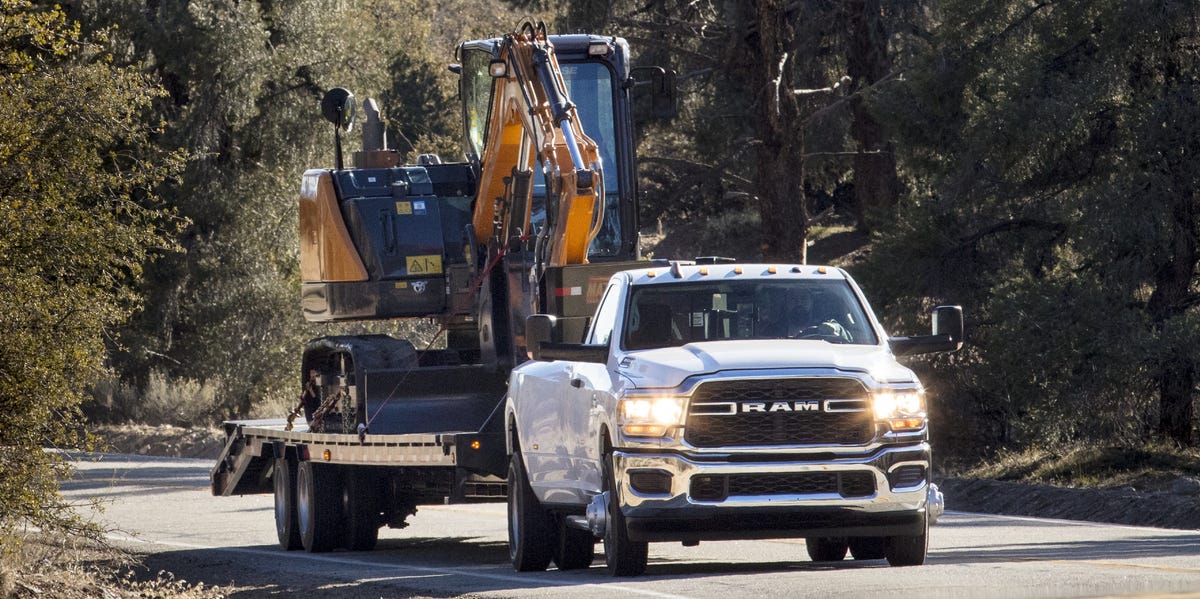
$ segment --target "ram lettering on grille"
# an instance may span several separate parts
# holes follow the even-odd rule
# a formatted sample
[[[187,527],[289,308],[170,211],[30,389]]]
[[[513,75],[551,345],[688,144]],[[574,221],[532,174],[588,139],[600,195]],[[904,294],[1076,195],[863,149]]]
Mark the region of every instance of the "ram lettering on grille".
[[[685,440],[696,447],[759,446],[829,444],[856,445],[868,443],[874,436],[875,431],[865,388],[855,379],[830,377],[825,378],[764,379],[716,381],[701,384],[693,395],[685,431]]]

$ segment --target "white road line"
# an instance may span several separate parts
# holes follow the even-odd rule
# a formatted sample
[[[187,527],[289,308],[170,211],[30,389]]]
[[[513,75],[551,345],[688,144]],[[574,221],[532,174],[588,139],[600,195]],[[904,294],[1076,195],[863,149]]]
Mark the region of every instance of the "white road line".
[[[521,576],[474,572],[464,569],[406,565],[372,561],[366,562],[346,558],[298,552],[282,552],[240,547],[223,547],[171,541],[155,541],[123,535],[110,534],[106,537],[115,541],[157,545],[187,549],[214,550],[276,558],[282,556],[293,559],[303,559],[331,564],[361,567],[382,567],[400,570],[409,570],[436,575],[455,575],[542,587],[590,587],[605,590],[621,591],[629,594],[669,599],[691,599],[686,596],[624,586],[615,584],[577,583],[541,580]]]
[[[1140,531],[1172,532],[1182,536],[1200,534],[1200,530],[1157,527],[1073,520],[1028,516],[979,513],[946,510],[945,514],[996,519],[1081,526],[1086,527],[1130,529]]]

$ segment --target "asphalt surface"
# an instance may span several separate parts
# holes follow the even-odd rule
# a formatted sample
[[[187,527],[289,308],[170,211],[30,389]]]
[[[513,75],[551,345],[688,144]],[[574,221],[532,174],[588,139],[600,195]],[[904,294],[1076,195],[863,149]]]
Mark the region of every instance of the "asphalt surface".
[[[166,570],[189,582],[226,586],[233,598],[303,594],[310,597],[604,597],[836,597],[971,597],[1200,597],[1200,532],[949,512],[932,530],[929,558],[925,567],[891,568],[882,560],[819,565],[808,560],[802,539],[705,543],[691,548],[675,544],[651,544],[647,574],[633,579],[612,579],[605,572],[601,545],[591,569],[564,572],[516,573],[507,562],[504,504],[484,504],[422,507],[404,530],[383,529],[376,551],[315,554],[282,551],[275,539],[272,496],[212,497],[208,489],[209,461],[108,454],[77,457],[78,477],[63,483],[64,496],[73,499],[103,498],[104,508],[94,516],[111,529],[110,537],[144,556],[148,573]]]

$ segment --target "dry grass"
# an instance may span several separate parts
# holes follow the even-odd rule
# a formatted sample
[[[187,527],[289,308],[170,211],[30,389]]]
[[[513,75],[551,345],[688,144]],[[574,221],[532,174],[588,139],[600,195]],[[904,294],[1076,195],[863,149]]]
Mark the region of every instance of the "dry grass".
[[[0,565],[0,597],[18,599],[53,597],[57,599],[111,599],[128,598],[151,599],[206,599],[227,597],[229,593],[220,587],[213,587],[176,580],[168,573],[151,574],[139,567],[133,557],[114,548],[91,543],[50,538],[35,533],[24,537],[14,547],[11,543]]]
[[[1200,449],[1182,449],[1162,444],[1148,444],[1136,447],[1084,445],[1066,447],[1029,449],[1017,452],[1001,452],[992,459],[968,469],[961,474],[969,477],[1086,488],[1132,488],[1142,491],[1165,490],[1179,477],[1200,477]]]

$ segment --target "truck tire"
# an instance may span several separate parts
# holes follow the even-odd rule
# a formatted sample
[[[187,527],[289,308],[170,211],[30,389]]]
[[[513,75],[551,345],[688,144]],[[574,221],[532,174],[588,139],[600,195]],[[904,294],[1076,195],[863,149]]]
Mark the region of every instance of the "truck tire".
[[[928,533],[928,515],[924,514],[923,519],[924,530],[921,534],[913,536],[893,536],[885,538],[884,547],[884,553],[889,565],[896,567],[901,566],[916,566],[924,564],[927,555]]]
[[[274,460],[273,480],[274,492],[275,521],[279,543],[286,550],[295,550],[303,547],[296,512],[296,478],[297,466],[295,458],[279,457]]]
[[[807,552],[811,560],[817,562],[841,561],[845,558],[849,545],[847,539],[843,538],[817,537],[805,539]]]
[[[620,507],[611,453],[605,457],[604,474],[605,488],[609,494],[607,521],[605,528],[604,543],[607,570],[613,576],[638,576],[645,572],[648,559],[648,543],[644,541],[633,541],[629,538],[625,519]]]
[[[348,468],[343,487],[343,504],[346,521],[345,547],[352,551],[371,551],[377,543],[379,530],[381,525],[380,504],[380,488],[368,470],[359,468]]]
[[[596,539],[589,530],[576,529],[569,526],[563,521],[559,521],[557,541],[553,560],[559,570],[567,570],[588,568],[592,563],[594,559]]]
[[[542,507],[530,487],[520,454],[515,452],[511,458],[508,476],[508,542],[510,559],[516,571],[543,571],[550,565],[555,545],[555,530],[553,526],[554,520]]]
[[[304,461],[297,465],[297,519],[303,546],[306,551],[315,553],[329,551],[338,546],[343,539],[341,504],[341,484],[334,466]]]
[[[884,546],[886,540],[882,537],[857,537],[848,539],[850,554],[857,560],[877,560],[885,557]]]

